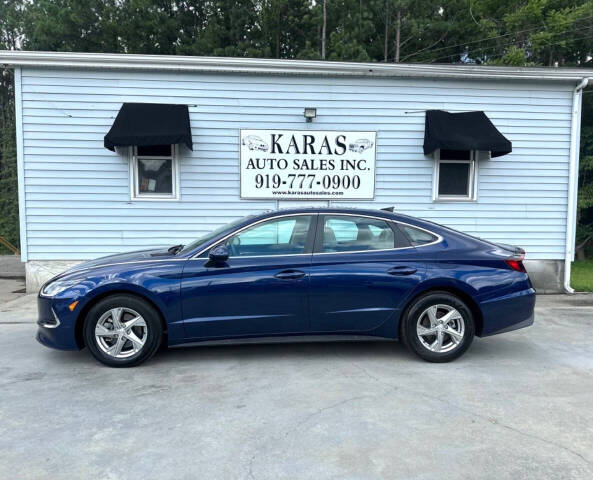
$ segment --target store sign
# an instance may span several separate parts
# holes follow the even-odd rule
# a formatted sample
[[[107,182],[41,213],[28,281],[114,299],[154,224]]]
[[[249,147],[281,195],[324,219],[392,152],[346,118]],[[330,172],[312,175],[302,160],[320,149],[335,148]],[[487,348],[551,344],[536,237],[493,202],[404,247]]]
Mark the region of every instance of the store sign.
[[[376,136],[376,132],[315,131],[274,130],[240,130],[240,164],[241,198],[248,199],[374,199]]]

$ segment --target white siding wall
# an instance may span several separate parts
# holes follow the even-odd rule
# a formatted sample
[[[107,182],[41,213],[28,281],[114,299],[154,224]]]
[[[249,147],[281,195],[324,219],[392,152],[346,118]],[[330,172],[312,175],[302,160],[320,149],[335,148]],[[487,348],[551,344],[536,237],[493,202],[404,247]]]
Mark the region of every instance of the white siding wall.
[[[279,76],[40,69],[24,68],[22,72],[22,99],[26,230],[28,260],[86,259],[147,246],[184,243],[235,217],[276,207],[276,202],[239,200],[239,128],[252,128],[377,130],[377,166],[375,202],[356,202],[356,206],[396,206],[397,211],[429,219],[496,241],[524,246],[530,259],[563,259],[565,239],[572,85],[553,83],[370,78]],[[103,148],[103,139],[123,102],[189,103],[194,150],[181,149],[181,202],[130,202],[128,159]],[[425,109],[442,109],[451,111],[484,110],[499,130],[513,142],[513,154],[480,162],[477,203],[436,203],[432,201],[433,160],[422,153]],[[317,107],[318,118],[308,125],[301,114],[305,106]]]

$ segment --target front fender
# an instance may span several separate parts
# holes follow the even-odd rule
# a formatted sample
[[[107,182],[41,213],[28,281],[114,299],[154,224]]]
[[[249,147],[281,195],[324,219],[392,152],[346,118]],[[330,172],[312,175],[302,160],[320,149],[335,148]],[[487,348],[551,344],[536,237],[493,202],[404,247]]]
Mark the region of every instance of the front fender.
[[[154,264],[128,265],[115,267],[113,266],[81,272],[76,272],[72,279],[81,281],[76,286],[66,290],[52,300],[53,307],[57,314],[67,322],[73,324],[83,321],[87,311],[94,302],[110,294],[125,293],[137,295],[145,299],[154,305],[161,315],[167,327],[169,340],[179,340],[185,337],[181,320],[180,293],[182,262],[159,262]],[[74,301],[79,301],[71,312],[70,307]]]
[[[136,295],[146,299],[155,305],[165,320],[168,318],[174,318],[175,312],[170,310],[178,310],[178,305],[175,304],[171,305],[167,303],[166,299],[163,299],[161,295],[156,294],[142,285],[133,284],[122,281],[103,283],[91,290],[83,297],[79,301],[80,312],[86,309],[99,298],[112,294],[125,293]]]

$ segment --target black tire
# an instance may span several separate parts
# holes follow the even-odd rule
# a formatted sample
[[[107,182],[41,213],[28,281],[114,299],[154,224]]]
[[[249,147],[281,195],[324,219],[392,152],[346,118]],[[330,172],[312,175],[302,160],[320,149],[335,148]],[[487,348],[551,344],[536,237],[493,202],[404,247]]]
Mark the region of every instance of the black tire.
[[[163,336],[163,329],[158,312],[147,302],[136,296],[125,294],[115,294],[101,300],[91,307],[86,317],[84,325],[84,334],[85,344],[95,358],[100,362],[111,367],[130,367],[138,365],[151,358],[160,347]],[[146,329],[144,331],[144,326],[131,328],[136,330],[140,328],[140,334],[144,340],[142,347],[138,347],[138,351],[131,353],[125,358],[118,358],[103,351],[107,345],[100,345],[95,333],[99,320],[110,311],[117,308],[124,308],[121,318],[125,321],[127,315],[134,317],[130,312],[137,312],[144,321]],[[124,346],[122,350],[125,355],[125,345],[128,351],[134,349],[133,343],[128,340],[122,341]],[[116,342],[115,337],[107,337],[106,343]],[[106,321],[109,326],[111,320],[109,315]]]
[[[475,322],[470,308],[458,297],[448,292],[433,291],[419,297],[405,310],[400,326],[400,337],[407,349],[426,361],[438,363],[449,362],[461,356],[471,346],[475,333]],[[423,322],[427,320],[423,314],[429,308],[437,305],[442,305],[454,308],[461,315],[464,325],[464,331],[461,339],[451,350],[443,352],[434,352],[422,343],[417,332],[417,327],[420,317],[424,316]],[[447,339],[449,345],[453,344],[453,336],[445,331],[443,337]],[[429,335],[424,338],[427,343],[433,338]]]

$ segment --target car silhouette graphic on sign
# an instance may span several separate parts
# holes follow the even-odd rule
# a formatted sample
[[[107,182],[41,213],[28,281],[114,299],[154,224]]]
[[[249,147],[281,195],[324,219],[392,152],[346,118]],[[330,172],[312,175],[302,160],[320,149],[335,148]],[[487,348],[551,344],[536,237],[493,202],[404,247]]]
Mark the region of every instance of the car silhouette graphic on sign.
[[[258,136],[254,135],[248,135],[242,138],[242,145],[247,145],[250,150],[268,151],[269,145]]]
[[[349,144],[349,150],[353,152],[356,152],[361,153],[370,148],[373,146],[373,142],[367,139],[359,139],[354,142]]]

